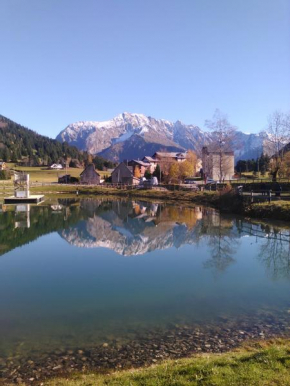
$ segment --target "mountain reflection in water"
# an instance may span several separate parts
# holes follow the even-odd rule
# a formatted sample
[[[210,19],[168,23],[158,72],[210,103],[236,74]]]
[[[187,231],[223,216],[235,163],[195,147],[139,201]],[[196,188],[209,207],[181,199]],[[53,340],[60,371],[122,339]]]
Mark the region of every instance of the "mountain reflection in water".
[[[229,266],[235,262],[235,256],[241,237],[254,236],[260,241],[260,253],[257,258],[265,266],[268,273],[272,278],[290,278],[290,230],[284,227],[247,220],[241,217],[226,216],[211,208],[198,206],[192,207],[177,203],[173,204],[166,204],[162,202],[148,202],[140,200],[129,201],[101,198],[76,200],[68,199],[61,199],[51,205],[33,206],[28,205],[8,206],[3,205],[0,214],[0,254],[4,254],[10,250],[34,240],[41,236],[55,231],[70,244],[82,248],[108,248],[123,256],[141,255],[156,250],[168,249],[173,247],[177,249],[185,245],[193,245],[205,240],[210,251],[209,258],[204,263],[204,267],[211,269],[216,273],[224,271]]]
[[[46,356],[60,349],[84,350],[101,345],[105,342],[126,344],[152,334],[171,335],[178,325],[183,331],[194,328],[211,330],[212,326],[221,326],[220,334],[224,340],[224,328],[249,331],[250,336],[256,336],[267,328],[269,333],[279,333],[288,330],[289,291],[290,279],[289,227],[282,225],[262,223],[236,216],[221,214],[212,208],[173,203],[120,200],[100,197],[96,199],[63,199],[47,201],[39,206],[2,206],[0,213],[0,294],[0,368],[1,373],[1,358],[26,358]],[[261,329],[256,329],[255,325],[262,325]]]
[[[159,203],[148,203],[137,201],[128,202],[124,201],[118,201],[102,202],[83,200],[80,204],[81,209],[87,216],[86,222],[80,222],[61,231],[60,235],[71,244],[81,247],[92,248],[101,247],[110,248],[119,254],[127,256],[136,255],[141,255],[154,250],[174,247],[178,248],[184,244],[191,244],[196,242],[196,231],[205,210],[199,207],[193,208],[188,208],[181,206],[170,206]]]

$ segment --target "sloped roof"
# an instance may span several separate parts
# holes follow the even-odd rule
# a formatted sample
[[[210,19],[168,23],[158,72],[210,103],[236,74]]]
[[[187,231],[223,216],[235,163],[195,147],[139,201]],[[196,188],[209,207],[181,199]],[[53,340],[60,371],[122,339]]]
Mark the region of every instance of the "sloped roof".
[[[133,162],[138,164],[142,166],[148,166],[148,163],[138,160],[132,160],[128,162]]]
[[[133,175],[133,166],[129,166],[125,165],[130,171]]]
[[[220,152],[219,150],[218,152],[215,148],[208,146],[204,146],[202,149],[202,153],[205,154],[210,155],[208,154],[220,155]],[[227,155],[234,155],[234,151],[230,150],[225,150],[227,151],[222,151],[221,153]]]
[[[132,175],[133,175],[133,166],[129,166],[124,162],[120,162],[122,163],[118,163],[120,164],[116,166],[116,168],[111,172],[113,173],[122,165],[123,165],[129,170]]]
[[[176,152],[157,152],[153,155],[157,155],[161,157],[168,158],[181,158],[186,157],[186,153]]]
[[[150,162],[156,162],[156,159],[153,158],[149,156],[145,156],[144,158],[143,156],[143,161],[145,159],[149,161]]]
[[[95,169],[95,165],[93,164],[89,164],[80,175],[81,177],[84,173],[89,172],[93,172],[91,171],[95,172],[99,177],[100,175]]]

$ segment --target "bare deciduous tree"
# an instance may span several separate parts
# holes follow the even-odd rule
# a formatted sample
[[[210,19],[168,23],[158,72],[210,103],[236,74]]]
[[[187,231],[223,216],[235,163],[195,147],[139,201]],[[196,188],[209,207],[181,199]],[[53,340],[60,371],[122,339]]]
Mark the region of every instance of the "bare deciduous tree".
[[[276,111],[270,115],[268,119],[268,126],[266,131],[262,132],[264,139],[264,144],[266,151],[266,153],[272,156],[271,161],[271,170],[274,182],[276,179],[279,171],[282,165],[285,153],[290,150],[286,146],[290,141],[290,114],[286,114],[280,111]]]
[[[205,120],[205,126],[212,130],[213,134],[213,140],[210,146],[210,149],[218,154],[219,174],[219,178],[221,182],[226,174],[225,172],[228,168],[227,161],[228,163],[228,158],[225,153],[231,151],[233,142],[235,140],[236,132],[237,128],[231,124],[228,120],[227,116],[218,109],[216,109],[214,114],[212,120]]]

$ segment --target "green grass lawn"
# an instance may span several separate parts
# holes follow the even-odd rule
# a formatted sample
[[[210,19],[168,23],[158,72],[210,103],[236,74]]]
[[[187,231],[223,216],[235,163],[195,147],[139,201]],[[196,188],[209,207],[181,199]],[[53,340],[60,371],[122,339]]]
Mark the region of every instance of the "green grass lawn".
[[[261,218],[265,218],[277,220],[281,220],[290,221],[290,201],[285,201],[282,199],[279,201],[273,201],[270,203],[266,202],[260,203],[255,203],[250,206],[247,210],[246,213],[251,216],[254,217]]]
[[[257,386],[278,385],[285,386],[290,385],[290,340],[281,340],[270,343],[266,343],[256,344],[255,346],[245,347],[233,352],[221,354],[205,354],[187,359],[171,360],[147,368],[126,370],[121,372],[111,373],[105,375],[95,374],[83,374],[75,375],[69,378],[58,378],[42,383],[48,386],[87,386],[91,385],[102,386],[193,386]]]
[[[12,169],[28,173],[30,176],[30,182],[50,183],[54,183],[58,182],[58,177],[66,174],[66,173],[74,177],[79,177],[83,170],[84,169],[78,168],[70,168],[59,170],[54,170],[48,169],[44,167],[34,167],[24,166],[26,167],[18,166],[14,165],[16,164],[9,163],[8,166]],[[110,174],[109,172],[105,171],[97,171],[102,177]]]
[[[58,177],[67,174],[69,174],[74,177],[79,177],[79,176],[83,170],[84,169],[74,168],[70,168],[59,170],[53,170],[47,169],[43,167],[20,167],[16,166],[14,170],[26,172],[30,175],[30,181],[33,182],[50,183],[54,183],[58,181]]]

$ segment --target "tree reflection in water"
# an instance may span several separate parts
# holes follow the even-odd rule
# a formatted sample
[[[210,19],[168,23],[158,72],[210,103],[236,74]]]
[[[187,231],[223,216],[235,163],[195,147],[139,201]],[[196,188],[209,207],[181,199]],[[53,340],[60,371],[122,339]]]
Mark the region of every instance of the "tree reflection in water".
[[[18,213],[17,208],[2,206],[0,212],[0,256],[17,247],[30,242],[41,236],[55,231],[70,244],[84,248],[103,247],[112,249],[119,254],[128,256],[135,255],[140,255],[157,250],[172,248],[179,248],[185,245],[197,245],[204,240],[208,247],[208,259],[204,262],[204,267],[212,270],[216,275],[225,272],[229,266],[235,262],[235,255],[239,247],[241,238],[246,235],[256,238],[260,249],[258,256],[259,261],[264,265],[269,275],[274,279],[290,279],[290,230],[280,227],[262,223],[240,217],[226,216],[211,208],[186,206],[179,203],[148,202],[141,200],[110,199],[108,196],[96,199],[84,199],[80,200],[62,199],[51,205],[31,206],[27,212],[30,220],[23,221],[24,213]]]
[[[211,212],[211,216],[207,212],[203,218],[203,222],[201,232],[207,235],[208,241],[208,245],[211,247],[210,252],[211,254],[209,259],[204,263],[204,267],[213,270],[215,275],[219,274],[225,271],[231,264],[235,262],[234,255],[236,253],[239,243],[239,241],[232,231],[233,229],[233,219],[222,218],[219,212]]]
[[[281,279],[283,278],[290,279],[290,231],[288,231],[266,225],[265,226],[261,225],[261,227],[265,232],[265,241],[261,244],[260,252],[258,257],[259,261],[263,263],[269,275],[275,280]]]
[[[239,219],[237,222],[237,229],[240,235],[245,234],[255,237],[257,242],[260,244],[260,250],[258,257],[259,262],[263,264],[268,274],[273,280],[284,279],[290,279],[290,230],[280,227],[277,225],[273,226],[267,223],[256,223],[253,219],[251,223],[249,220]]]

